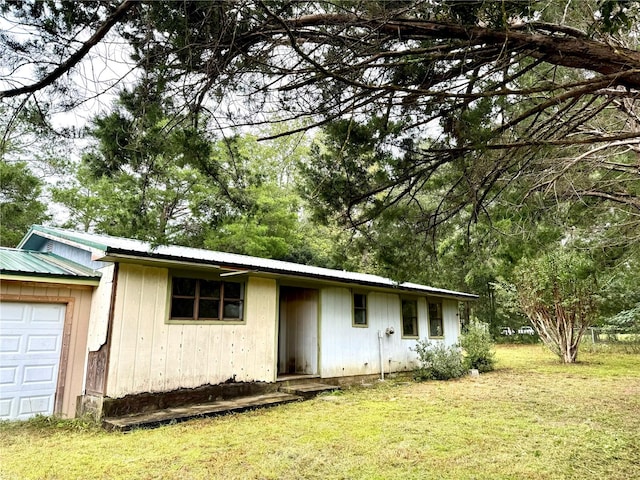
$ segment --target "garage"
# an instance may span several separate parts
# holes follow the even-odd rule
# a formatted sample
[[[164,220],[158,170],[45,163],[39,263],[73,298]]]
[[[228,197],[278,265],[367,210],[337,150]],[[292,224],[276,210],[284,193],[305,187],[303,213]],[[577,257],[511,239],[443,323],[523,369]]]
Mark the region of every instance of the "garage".
[[[0,308],[0,420],[23,420],[39,414],[52,415],[54,411],[62,345],[66,304],[2,302]]]
[[[74,262],[63,259],[49,252],[29,251],[0,247],[0,420],[24,420],[39,414],[72,417],[76,416],[77,398],[83,394],[88,332],[93,292],[99,282],[100,274]]]

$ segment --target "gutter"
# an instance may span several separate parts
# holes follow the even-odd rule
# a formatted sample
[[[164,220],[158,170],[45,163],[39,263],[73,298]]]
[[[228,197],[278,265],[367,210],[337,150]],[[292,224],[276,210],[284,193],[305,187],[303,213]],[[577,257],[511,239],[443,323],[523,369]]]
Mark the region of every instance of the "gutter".
[[[45,283],[49,283],[73,285],[79,285],[98,286],[100,281],[99,277],[82,278],[72,275],[63,275],[22,272],[14,272],[2,271],[0,274],[0,280],[5,281],[23,281]]]

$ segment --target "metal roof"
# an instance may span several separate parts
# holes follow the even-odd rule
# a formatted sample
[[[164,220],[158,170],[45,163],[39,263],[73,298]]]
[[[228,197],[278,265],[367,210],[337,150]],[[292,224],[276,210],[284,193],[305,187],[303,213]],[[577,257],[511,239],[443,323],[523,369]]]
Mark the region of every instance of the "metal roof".
[[[48,252],[43,252],[0,247],[0,273],[7,275],[18,275],[37,276],[84,279],[96,279],[100,278],[100,274],[90,269],[71,261]]]
[[[408,282],[399,283],[387,278],[375,275],[337,270],[282,261],[180,246],[168,245],[154,246],[147,242],[119,237],[40,226],[33,226],[17,248],[36,248],[43,243],[43,239],[52,239],[92,251],[94,260],[120,261],[134,258],[195,263],[231,270],[243,270],[318,279],[329,281],[403,290],[463,299],[477,299],[477,295],[456,291],[437,288]]]

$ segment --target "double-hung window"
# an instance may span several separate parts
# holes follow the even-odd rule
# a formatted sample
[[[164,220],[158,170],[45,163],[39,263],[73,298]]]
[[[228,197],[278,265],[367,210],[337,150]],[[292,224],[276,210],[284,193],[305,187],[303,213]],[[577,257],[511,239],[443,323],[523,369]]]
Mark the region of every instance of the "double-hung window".
[[[414,338],[418,337],[418,313],[417,300],[413,299],[402,299],[402,336]]]
[[[243,321],[244,294],[244,284],[240,283],[174,276],[172,280],[170,320],[219,321]]]
[[[353,293],[353,326],[358,326],[365,327],[368,325],[367,312],[367,298],[366,294],[360,293]]]
[[[442,338],[444,335],[443,323],[442,304],[441,302],[429,302],[428,306],[429,322],[429,337],[434,338]]]

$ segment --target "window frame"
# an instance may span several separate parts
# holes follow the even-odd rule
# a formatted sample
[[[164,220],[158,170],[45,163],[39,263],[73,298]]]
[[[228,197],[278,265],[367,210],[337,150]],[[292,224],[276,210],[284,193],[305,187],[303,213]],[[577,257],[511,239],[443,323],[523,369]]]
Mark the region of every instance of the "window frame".
[[[444,328],[444,319],[443,304],[442,300],[435,300],[427,299],[427,315],[428,338],[438,339],[442,339],[445,337]],[[441,335],[432,335],[432,321],[439,320],[440,326],[442,331]],[[439,317],[432,318],[432,305],[436,306],[436,312],[439,312]]]
[[[211,276],[182,272],[171,272],[169,278],[167,293],[167,318],[166,323],[171,324],[218,325],[231,324],[237,325],[246,323],[246,299],[247,281],[228,281],[216,276]],[[174,298],[192,299],[193,303],[193,317],[174,317],[172,314],[174,302]],[[174,295],[174,283],[176,279],[181,279],[194,280],[196,283],[194,295]],[[218,318],[211,318],[207,317],[201,318],[198,314],[202,299],[207,300],[218,301]],[[214,282],[218,284],[219,288],[219,297],[210,296],[200,297],[200,288],[202,282]],[[231,301],[238,302],[240,310],[240,318],[224,317],[225,304]],[[240,290],[239,297],[231,297],[225,296],[225,284],[234,284],[240,286]]]
[[[401,320],[402,338],[411,339],[419,339],[419,312],[418,299],[416,298],[402,297],[400,304]],[[404,309],[405,302],[412,302],[415,306],[415,317],[412,317],[413,321],[413,330],[412,334],[407,334],[405,331],[405,307]]]
[[[356,291],[352,291],[352,327],[359,328],[369,328],[368,303],[368,294],[363,292]],[[357,323],[356,320],[357,317],[356,312],[359,311],[364,311],[364,323]],[[364,301],[364,307],[356,305],[356,296],[361,297]]]

